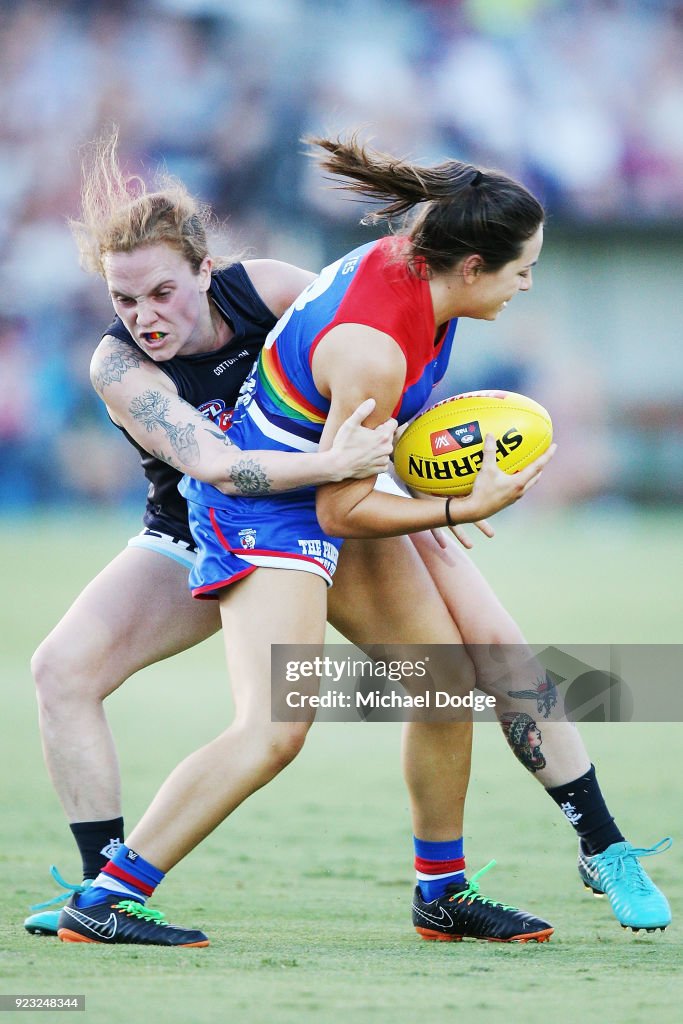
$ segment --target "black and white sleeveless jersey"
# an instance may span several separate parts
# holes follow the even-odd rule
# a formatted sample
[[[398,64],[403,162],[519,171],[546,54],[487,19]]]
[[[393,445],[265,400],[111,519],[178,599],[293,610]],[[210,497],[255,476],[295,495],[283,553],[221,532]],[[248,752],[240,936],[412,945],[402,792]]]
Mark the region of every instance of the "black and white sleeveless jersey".
[[[237,263],[214,274],[208,293],[222,316],[234,332],[233,337],[222,349],[208,353],[176,357],[154,364],[169,376],[176,386],[179,396],[216,422],[223,431],[227,430],[239,391],[276,319],[257,294],[242,264]],[[140,454],[142,466],[149,483],[146,507],[143,521],[149,528],[172,534],[193,543],[187,520],[187,506],[176,488],[182,474],[145,451],[124,429],[120,429]],[[116,317],[102,336],[113,336],[139,350],[120,318]]]

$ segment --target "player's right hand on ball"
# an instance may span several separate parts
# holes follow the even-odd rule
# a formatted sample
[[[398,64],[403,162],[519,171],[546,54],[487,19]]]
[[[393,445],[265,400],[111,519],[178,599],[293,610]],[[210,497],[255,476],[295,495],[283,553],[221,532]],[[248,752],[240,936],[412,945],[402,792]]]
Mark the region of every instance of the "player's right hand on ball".
[[[507,474],[498,467],[496,461],[496,443],[494,435],[488,433],[485,439],[483,460],[470,495],[464,498],[454,500],[453,515],[458,515],[460,511],[454,501],[467,503],[467,514],[472,516],[472,521],[483,520],[517,501],[532,487],[539,481],[542,472],[553,456],[557,446],[553,443],[548,450],[525,468],[513,474]]]

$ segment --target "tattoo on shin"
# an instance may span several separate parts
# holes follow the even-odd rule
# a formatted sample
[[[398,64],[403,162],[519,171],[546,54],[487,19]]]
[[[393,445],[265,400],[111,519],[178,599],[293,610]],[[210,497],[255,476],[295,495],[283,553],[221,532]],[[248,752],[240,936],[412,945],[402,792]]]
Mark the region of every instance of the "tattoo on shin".
[[[134,418],[142,423],[148,432],[157,428],[165,431],[173,450],[183,464],[188,467],[196,465],[200,456],[199,447],[195,438],[195,424],[191,422],[174,424],[167,419],[170,401],[159,392],[149,390],[133,400],[130,406],[130,411]],[[168,456],[162,456],[168,462]]]
[[[120,382],[127,371],[139,367],[143,359],[130,346],[119,341],[117,345],[111,344],[109,352],[93,375],[92,384],[100,394],[106,386],[115,383]]]
[[[537,687],[514,691],[507,691],[508,695],[513,698],[535,700],[538,714],[542,713],[544,718],[548,718],[553,707],[557,704],[558,692],[556,687],[549,673],[547,671],[544,677],[537,677]]]
[[[532,773],[539,771],[546,767],[546,761],[541,751],[542,736],[535,720],[523,711],[518,713],[509,713],[502,716],[501,725],[509,745],[520,762]]]
[[[251,496],[267,495],[271,491],[271,483],[262,467],[257,460],[244,458],[235,464],[230,473],[230,479],[240,494]]]

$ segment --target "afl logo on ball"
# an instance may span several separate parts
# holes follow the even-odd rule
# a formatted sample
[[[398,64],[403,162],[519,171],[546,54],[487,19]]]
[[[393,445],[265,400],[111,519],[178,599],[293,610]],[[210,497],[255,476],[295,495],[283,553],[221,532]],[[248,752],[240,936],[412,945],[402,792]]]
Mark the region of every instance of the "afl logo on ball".
[[[482,438],[479,423],[475,421],[471,423],[443,429],[430,434],[431,451],[434,456],[462,449],[481,442]]]

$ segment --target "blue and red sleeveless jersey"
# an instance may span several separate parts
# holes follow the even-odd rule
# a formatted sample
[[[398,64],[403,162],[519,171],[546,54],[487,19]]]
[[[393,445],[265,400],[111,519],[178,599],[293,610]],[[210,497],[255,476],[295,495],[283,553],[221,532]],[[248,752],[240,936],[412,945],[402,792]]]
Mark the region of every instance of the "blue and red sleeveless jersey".
[[[401,254],[408,241],[403,238],[389,237],[360,247],[324,269],[287,311],[268,336],[254,368],[242,388],[228,437],[243,451],[271,449],[293,451],[316,451],[331,403],[315,387],[311,365],[315,349],[329,331],[339,324],[363,324],[390,335],[403,351],[406,361],[406,375],[402,395],[393,413],[401,424],[414,417],[425,405],[435,384],[441,380],[448,364],[457,320],[448,321],[437,337],[429,282],[411,272]],[[213,487],[185,478],[180,491],[189,499],[216,506],[226,506],[230,499]]]

